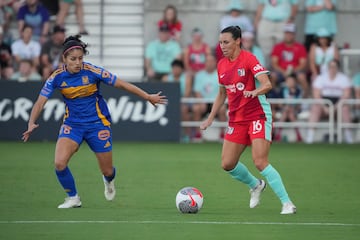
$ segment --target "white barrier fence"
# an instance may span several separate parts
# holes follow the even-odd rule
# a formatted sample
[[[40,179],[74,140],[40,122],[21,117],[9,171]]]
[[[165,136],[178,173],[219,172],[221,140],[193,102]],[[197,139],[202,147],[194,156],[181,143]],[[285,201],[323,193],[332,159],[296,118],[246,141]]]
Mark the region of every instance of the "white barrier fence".
[[[269,98],[268,101],[272,104],[284,104],[282,105],[291,104],[308,105],[317,104],[321,104],[328,107],[329,113],[328,118],[320,122],[313,123],[309,123],[308,120],[299,120],[295,122],[286,122],[274,121],[274,128],[307,128],[326,129],[329,134],[329,142],[334,144],[335,138],[335,106],[330,100],[326,99],[273,99]],[[337,111],[337,143],[342,143],[342,129],[347,128],[353,128],[360,129],[360,123],[342,123],[342,112],[340,110],[344,104],[360,104],[360,100],[350,99],[345,100],[341,100],[337,106],[336,113]],[[190,98],[182,98],[180,103],[186,103],[190,104],[195,103],[211,103],[214,101],[212,99]],[[194,121],[181,121],[181,127],[198,127],[202,122]],[[227,127],[227,122],[214,121],[211,127],[217,128],[220,127]]]

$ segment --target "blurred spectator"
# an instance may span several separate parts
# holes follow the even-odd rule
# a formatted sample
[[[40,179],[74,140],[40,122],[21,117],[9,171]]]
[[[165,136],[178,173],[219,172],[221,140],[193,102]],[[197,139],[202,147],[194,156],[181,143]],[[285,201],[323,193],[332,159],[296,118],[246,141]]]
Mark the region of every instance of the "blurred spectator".
[[[187,71],[194,72],[194,73],[204,69],[205,68],[205,64],[206,56],[211,53],[211,50],[208,44],[203,41],[203,32],[198,28],[194,28],[191,35],[192,37],[192,41],[189,45],[185,47],[183,52],[184,56],[184,60],[185,68]]]
[[[58,67],[62,60],[61,58],[62,52],[62,45],[65,39],[65,33],[66,29],[61,26],[55,25],[53,29],[51,38],[42,46],[40,57],[40,62],[42,73],[43,79],[47,79],[54,70]]]
[[[273,46],[281,41],[283,37],[283,28],[286,23],[294,23],[298,10],[298,0],[258,0],[258,5],[255,18],[255,27],[257,34],[257,41],[263,52],[264,53],[266,62],[268,63],[271,50]]]
[[[319,29],[324,28],[330,33],[332,37],[337,34],[336,5],[336,0],[306,0],[305,7],[306,7],[305,18],[305,25],[304,29],[305,37],[305,46],[308,51],[312,43],[316,41],[316,34]]]
[[[168,25],[164,24],[159,27],[158,39],[149,42],[146,48],[145,53],[145,64],[146,76],[149,81],[161,81],[165,75],[169,74],[171,70],[171,64],[174,59],[181,59],[181,49],[179,43],[171,39],[170,29]]]
[[[32,66],[36,69],[39,65],[39,58],[41,50],[41,46],[40,46],[39,42],[35,41],[31,39],[32,33],[32,27],[29,25],[24,25],[21,34],[21,38],[15,41],[11,46],[12,53],[15,61],[16,66],[16,70],[19,65],[20,61],[23,59],[28,59],[32,61]]]
[[[20,36],[25,24],[32,26],[33,30],[33,34],[32,36],[33,40],[39,41],[41,43],[45,43],[48,38],[50,24],[49,21],[50,16],[48,10],[40,3],[36,0],[26,0],[25,4],[19,10],[17,15],[18,25],[18,29]]]
[[[3,79],[8,80],[13,73],[12,60],[12,53],[10,45],[9,45],[3,41],[3,36],[2,27],[0,27],[0,60],[1,74],[0,79]]]
[[[11,80],[20,81],[18,82],[35,81],[41,81],[42,79],[41,75],[36,71],[35,71],[31,60],[27,59],[22,59],[20,62],[19,66],[19,70],[12,75],[10,79]]]
[[[85,28],[84,21],[84,15],[83,4],[82,0],[60,0],[59,5],[59,11],[57,15],[56,22],[57,25],[64,27],[65,23],[65,19],[69,12],[71,5],[74,4],[75,6],[75,12],[78,25],[79,29],[79,34],[82,35],[88,35],[88,33]]]
[[[159,28],[165,24],[170,28],[171,37],[174,41],[175,40],[180,43],[181,39],[182,26],[182,22],[178,19],[178,15],[177,8],[173,5],[167,5],[163,12],[163,17],[162,19],[158,21],[158,26]]]
[[[193,121],[201,121],[203,117],[211,111],[212,106],[212,102],[214,102],[217,95],[219,91],[219,87],[217,69],[217,62],[215,56],[211,55],[207,55],[206,60],[205,69],[196,73],[194,81],[194,94],[196,98],[200,98],[207,99],[211,100],[211,103],[198,103],[194,104],[193,109]],[[218,113],[217,117],[219,121],[226,122],[226,106],[223,104]],[[202,136],[199,128],[196,128],[195,132],[194,141],[202,141]],[[225,137],[222,130],[220,138]]]
[[[220,31],[227,27],[232,26],[239,26],[243,32],[245,31],[254,32],[254,27],[252,22],[249,17],[244,14],[245,9],[241,1],[239,0],[232,0],[227,8],[227,14],[221,18],[220,23]]]
[[[318,76],[313,83],[313,98],[318,99],[329,99],[335,105],[335,109],[337,109],[337,105],[340,99],[347,99],[351,97],[351,93],[352,89],[351,80],[343,73],[339,71],[340,66],[339,61],[335,60],[331,60],[328,64],[328,71]],[[315,130],[312,125],[312,124],[320,121],[322,115],[328,115],[328,109],[324,106],[320,104],[312,104],[309,121],[310,128],[307,135],[306,143],[313,143],[314,140]],[[349,105],[344,105],[342,109],[343,123],[351,123],[350,107]],[[346,143],[353,143],[353,139],[351,131],[349,129],[345,129],[345,139]]]
[[[165,82],[178,82],[180,87],[180,97],[182,98],[187,97],[191,97],[192,88],[191,83],[190,81],[189,83],[189,78],[186,77],[185,67],[183,61],[179,60],[180,59],[175,59],[171,64],[171,72],[163,78],[164,83]],[[182,121],[190,121],[191,119],[192,114],[193,110],[192,109],[193,105],[188,103],[181,103],[181,117]],[[191,128],[187,127],[185,127],[182,134],[181,139],[182,142],[190,142]]]
[[[340,57],[338,48],[336,44],[333,40],[331,34],[324,28],[322,28],[317,31],[316,36],[316,40],[310,48],[309,57],[309,65],[311,73],[311,80],[315,79],[318,75],[322,73],[327,72],[327,67],[329,62],[334,59],[339,61]]]
[[[50,17],[52,20],[54,15],[56,18],[57,13],[58,15],[59,7],[59,1],[62,1],[60,0],[50,0],[52,1],[46,0],[39,0],[48,11],[51,17]]]
[[[7,33],[11,23],[12,17],[15,13],[15,12],[12,6],[13,6],[14,2],[17,2],[14,0],[0,0],[0,25],[2,26],[3,30],[3,34],[5,34]]]
[[[355,99],[356,99],[360,100],[360,71],[353,76],[353,81],[354,95]],[[355,117],[356,121],[360,122],[360,104],[356,104],[358,105],[355,105]]]
[[[263,65],[265,65],[265,59],[262,51],[261,48],[256,45],[255,42],[254,34],[251,32],[243,32],[242,35],[241,41],[243,49],[249,51],[255,55],[259,62]]]
[[[279,87],[282,82],[284,82],[286,76],[294,73],[299,82],[305,96],[307,96],[309,90],[306,73],[307,63],[307,53],[305,47],[300,43],[295,40],[295,36],[296,28],[295,24],[290,23],[285,25],[283,29],[284,33],[283,42],[276,44],[273,48],[271,55],[272,79],[273,86]]]
[[[286,77],[284,86],[281,90],[281,97],[285,99],[298,99],[302,98],[302,92],[300,87],[298,86],[296,76],[295,74],[291,74]],[[297,120],[297,116],[301,109],[301,105],[297,104],[293,104],[289,103],[291,104],[286,104],[282,106],[282,110],[280,119],[278,120],[281,122],[289,121],[292,122],[296,122]],[[282,138],[282,128],[278,128],[276,132],[275,139],[276,141],[280,141]],[[302,138],[299,129],[295,126],[296,138],[297,142],[301,142]]]

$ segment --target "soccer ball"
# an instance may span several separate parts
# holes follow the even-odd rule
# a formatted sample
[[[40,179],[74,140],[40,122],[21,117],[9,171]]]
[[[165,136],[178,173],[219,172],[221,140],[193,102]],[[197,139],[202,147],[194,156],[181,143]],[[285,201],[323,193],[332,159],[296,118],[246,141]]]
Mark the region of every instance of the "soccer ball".
[[[182,213],[196,213],[202,208],[203,202],[203,195],[197,188],[191,187],[184,187],[177,193],[176,198],[176,206],[178,210]]]

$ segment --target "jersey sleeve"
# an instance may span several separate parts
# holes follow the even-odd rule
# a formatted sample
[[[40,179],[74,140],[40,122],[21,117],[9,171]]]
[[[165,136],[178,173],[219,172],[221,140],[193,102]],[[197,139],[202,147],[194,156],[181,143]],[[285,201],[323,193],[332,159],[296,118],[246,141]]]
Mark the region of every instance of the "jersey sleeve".
[[[269,74],[269,72],[257,59],[253,54],[249,54],[248,61],[248,66],[255,78],[260,75],[263,74]]]
[[[50,98],[56,88],[56,76],[52,75],[45,81],[45,83],[42,88],[40,92],[40,95],[46,97],[46,98]]]
[[[116,82],[117,76],[114,74],[101,67],[86,63],[85,65],[85,69],[86,69],[95,75],[96,79],[108,85],[114,86],[115,82]]]

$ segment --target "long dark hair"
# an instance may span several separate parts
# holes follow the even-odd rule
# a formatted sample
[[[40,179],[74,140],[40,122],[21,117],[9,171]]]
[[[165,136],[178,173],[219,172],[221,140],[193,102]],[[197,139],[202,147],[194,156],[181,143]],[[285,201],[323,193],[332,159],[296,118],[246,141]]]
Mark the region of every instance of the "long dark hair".
[[[178,22],[177,9],[174,5],[173,5],[170,4],[166,6],[163,12],[163,22],[167,23],[165,22],[167,22],[166,16],[166,12],[170,9],[172,9],[174,12],[174,18],[171,23],[172,24],[176,24]]]
[[[82,49],[84,53],[84,55],[87,55],[88,53],[87,46],[89,45],[80,40],[81,36],[82,35],[76,35],[74,36],[70,36],[66,38],[63,44],[63,55],[66,57],[71,50],[74,49]]]

